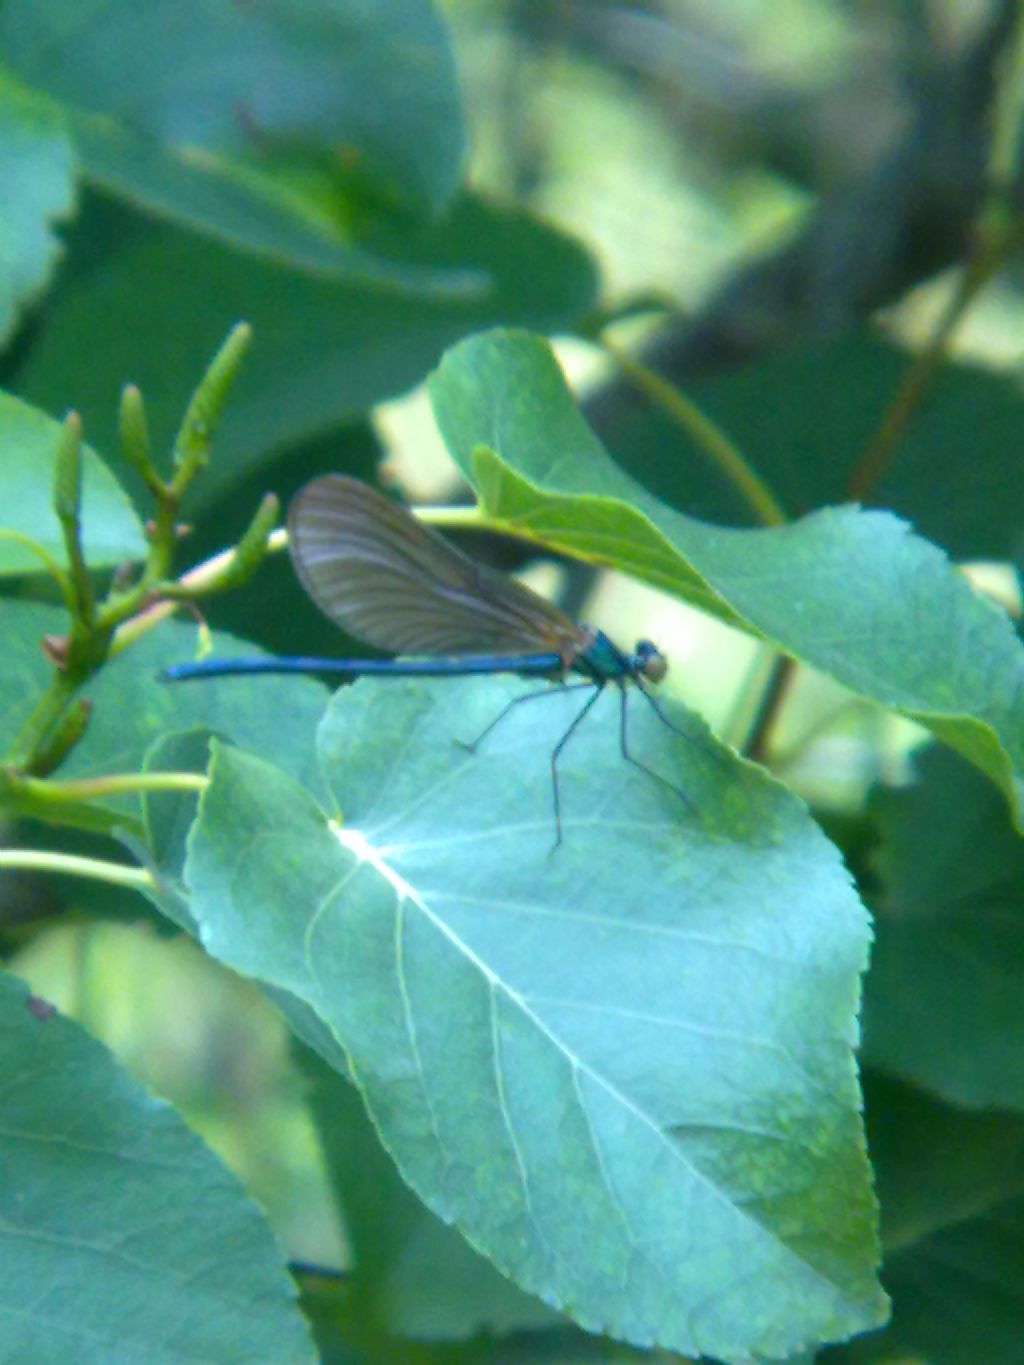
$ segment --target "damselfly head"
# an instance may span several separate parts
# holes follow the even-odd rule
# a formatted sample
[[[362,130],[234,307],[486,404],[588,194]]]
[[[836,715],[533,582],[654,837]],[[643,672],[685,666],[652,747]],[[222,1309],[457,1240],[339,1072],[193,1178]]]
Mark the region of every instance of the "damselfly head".
[[[637,670],[644,678],[654,683],[660,682],[666,675],[668,668],[668,663],[665,657],[650,640],[641,640],[636,643],[634,657]]]

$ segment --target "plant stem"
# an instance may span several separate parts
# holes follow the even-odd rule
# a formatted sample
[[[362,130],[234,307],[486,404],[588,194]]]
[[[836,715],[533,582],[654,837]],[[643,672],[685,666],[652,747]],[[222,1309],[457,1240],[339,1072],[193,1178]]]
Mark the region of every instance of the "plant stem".
[[[41,560],[50,576],[55,580],[60,590],[66,607],[71,611],[75,599],[70,581],[63,569],[42,545],[30,536],[11,528],[0,528],[0,540],[9,540],[24,546]]]
[[[112,862],[78,856],[31,849],[0,849],[0,868],[53,872],[84,877],[145,892],[156,889],[156,881],[146,869]]]
[[[223,580],[235,557],[237,551],[233,548],[217,553],[185,573],[173,584],[161,584],[152,590],[161,598],[144,606],[118,627],[114,634],[109,650],[109,657],[113,657],[178,610],[181,603],[203,595],[209,586]],[[287,532],[282,528],[271,533],[267,538],[266,547],[268,553],[282,551],[287,544]]]
[[[91,778],[62,781],[33,778],[10,778],[15,791],[19,790],[39,801],[58,803],[84,800],[122,793],[133,793],[149,791],[203,792],[208,784],[208,778],[201,774],[185,772],[140,772],[136,773],[112,774]]]
[[[417,518],[432,526],[474,530],[495,530],[494,523],[482,513],[479,506],[431,506],[417,505],[411,509]]]
[[[1024,221],[1015,198],[1021,155],[1021,109],[1024,104],[1024,26],[1018,13],[1015,32],[1006,46],[1006,65],[1013,75],[1000,83],[992,114],[992,135],[989,154],[989,183],[993,187],[977,218],[977,244],[930,340],[911,365],[849,477],[848,494],[859,500],[878,484],[893,459],[895,448],[920,400],[947,355],[954,332],[971,303],[1006,260],[1024,241]]]
[[[946,359],[955,332],[970,305],[1012,252],[1024,239],[1024,218],[990,235],[969,261],[931,337],[911,364],[887,407],[882,419],[851,472],[847,486],[848,496],[861,501],[878,483],[891,465],[897,445],[925,392]]]
[[[46,688],[27,717],[9,750],[5,763],[14,768],[28,772],[33,770],[33,759],[44,746],[46,740],[60,720],[78,685],[78,681],[65,672],[55,669]]]
[[[695,441],[710,461],[741,495],[759,522],[768,526],[784,524],[789,519],[771,490],[728,437],[677,388],[602,335],[601,344],[615,360],[624,374],[669,417]]]
[[[249,325],[237,324],[215,356],[193,394],[174,445],[175,473],[169,481],[162,479],[153,464],[143,402],[138,390],[128,385],[122,396],[120,420],[124,453],[144,479],[156,502],[146,559],[140,575],[126,587],[116,582],[100,605],[96,603],[82,544],[81,525],[82,469],[82,434],[80,418],[72,412],[65,420],[56,452],[53,505],[63,533],[68,567],[66,572],[36,545],[61,586],[71,621],[64,637],[50,641],[49,654],[55,670],[2,764],[22,777],[37,777],[54,769],[81,738],[89,716],[89,702],[73,698],[115,650],[162,617],[155,612],[144,627],[136,625],[134,634],[119,630],[162,594],[180,595],[180,583],[168,581],[176,547],[178,510],[184,493],[210,457],[213,430],[251,338]],[[211,592],[236,585],[255,570],[267,548],[269,534],[279,511],[276,497],[266,495],[238,546],[221,561],[219,577],[208,569],[196,581]]]
[[[797,667],[796,661],[791,656],[778,654],[774,662],[771,674],[760,699],[758,708],[743,748],[744,755],[757,762],[765,762],[771,733]]]

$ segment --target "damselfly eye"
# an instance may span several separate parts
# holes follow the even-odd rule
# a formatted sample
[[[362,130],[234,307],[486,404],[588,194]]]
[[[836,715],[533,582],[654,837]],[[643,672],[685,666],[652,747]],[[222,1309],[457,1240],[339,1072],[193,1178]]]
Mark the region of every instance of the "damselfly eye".
[[[660,682],[666,675],[668,668],[668,663],[665,657],[650,640],[639,640],[635,647],[635,656],[638,668],[645,678],[655,683]]]

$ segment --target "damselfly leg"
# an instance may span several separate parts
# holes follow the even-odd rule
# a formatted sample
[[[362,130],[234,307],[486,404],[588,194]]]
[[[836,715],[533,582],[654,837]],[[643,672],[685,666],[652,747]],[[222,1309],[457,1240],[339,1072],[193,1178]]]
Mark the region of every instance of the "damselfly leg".
[[[620,681],[620,747],[623,758],[678,796],[691,814],[696,815],[697,811],[693,803],[684,791],[655,770],[635,757],[629,750],[628,745],[627,720],[628,716],[628,697],[625,683]],[[638,678],[634,678],[638,689],[650,705],[663,724],[674,733],[690,741],[690,736],[669,720],[656,699],[646,689]]]

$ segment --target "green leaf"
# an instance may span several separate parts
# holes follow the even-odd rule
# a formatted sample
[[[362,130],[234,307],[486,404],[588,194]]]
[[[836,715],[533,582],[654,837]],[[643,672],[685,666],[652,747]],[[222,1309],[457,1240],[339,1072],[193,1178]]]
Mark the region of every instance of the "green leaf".
[[[465,148],[453,56],[445,29],[427,0],[392,0],[386,9],[352,2],[223,6],[215,0],[190,0],[139,7],[126,0],[8,0],[0,11],[0,53],[22,80],[74,109],[103,115],[152,142],[201,147],[213,152],[250,153],[269,148],[312,148],[363,168],[366,175],[424,207],[439,208],[454,191]]]
[[[737,444],[793,517],[811,508],[847,499],[851,473],[913,362],[911,354],[867,329],[795,348],[712,379],[685,384],[685,393]],[[866,501],[896,512],[959,559],[1013,558],[1019,550],[1024,503],[1024,463],[1017,456],[1018,435],[1024,415],[1024,400],[1018,378],[964,363],[947,362],[927,389],[893,452],[892,462]],[[750,508],[681,428],[656,409],[633,402],[597,402],[594,418],[605,442],[620,463],[658,497],[675,504],[684,496],[690,515],[727,524],[751,524]]]
[[[59,827],[64,831],[73,830],[116,838],[124,834],[141,839],[143,829],[140,821],[121,811],[108,810],[89,800],[64,800],[57,802],[48,799],[37,791],[26,791],[14,783],[6,773],[0,772],[0,806],[6,819],[28,819]]]
[[[620,568],[771,641],[792,656],[828,673],[856,693],[915,719],[962,753],[1002,788],[1021,820],[1019,783],[1024,772],[1024,654],[1005,613],[973,592],[937,547],[912,534],[906,524],[884,512],[863,512],[853,507],[828,508],[785,526],[756,530],[730,530],[696,521],[659,503],[617,467],[582,419],[547,343],[526,333],[494,332],[470,339],[450,351],[430,383],[435,412],[449,448],[477,488],[487,516],[504,527],[597,563]]]
[[[70,215],[74,204],[73,154],[62,122],[57,116],[36,106],[0,75],[0,183],[3,187],[4,212],[0,221],[0,342],[9,338],[26,309],[48,282],[61,252],[54,224]]]
[[[350,1277],[361,1323],[372,1322],[392,1335],[420,1340],[462,1340],[485,1331],[493,1335],[550,1326],[561,1321],[552,1310],[519,1290],[461,1237],[457,1231],[432,1215],[401,1180],[372,1125],[356,1087],[307,1051],[301,1058],[328,1171],[344,1216],[354,1262]]]
[[[974,770],[949,751],[931,748],[916,756],[917,781],[907,789],[880,791],[874,801],[880,840],[878,859],[881,888],[876,900],[877,939],[865,993],[865,1053],[871,1061],[958,1104],[1024,1110],[1024,843],[1016,832],[996,791]]]
[[[0,1068],[4,1077],[0,1132],[0,1253],[5,1271],[0,1279],[0,1357],[11,1362],[74,1360],[76,1365],[272,1359],[281,1362],[312,1362],[315,1356],[270,1228],[242,1187],[166,1104],[151,1097],[123,1071],[97,1041],[32,997],[16,978],[0,974]]]
[[[311,679],[250,679],[210,685],[160,683],[157,672],[171,661],[189,658],[195,653],[195,627],[168,620],[105,665],[85,690],[94,705],[86,735],[59,771],[62,778],[138,771],[152,742],[169,731],[205,727],[273,760],[278,766],[316,787],[317,781],[313,742],[328,691]],[[0,654],[0,748],[7,747],[46,681],[48,666],[39,647],[42,636],[66,630],[66,616],[57,609],[7,600],[0,605],[4,647]],[[214,637],[216,651],[222,654],[255,653],[253,647],[220,635]],[[138,809],[137,802],[112,796],[97,804],[114,811]]]
[[[1024,1330],[1024,1119],[999,1112],[971,1114],[939,1104],[912,1088],[867,1076],[868,1125],[882,1204],[886,1255],[884,1279],[893,1296],[893,1322],[884,1332],[859,1339],[849,1346],[823,1353],[821,1365],[844,1365],[869,1361],[926,1360],[933,1365],[1016,1365]]]
[[[141,801],[145,832],[145,838],[122,837],[121,842],[133,855],[135,860],[151,869],[157,884],[148,894],[149,901],[172,923],[198,939],[198,927],[189,907],[189,898],[184,881],[187,839],[199,804],[197,792],[143,792]],[[145,754],[144,771],[206,773],[213,731],[203,728],[172,732],[159,737]],[[286,991],[269,988],[265,992],[284,1015],[295,1035],[337,1072],[348,1075],[348,1062],[335,1037],[308,1005]]]
[[[895,1302],[901,1306],[891,1339],[886,1333],[885,1359],[891,1360],[892,1344],[906,1344],[935,1365],[975,1365],[980,1360],[1010,1364],[1018,1360],[1024,1324],[1024,1258],[1020,1250],[1024,1232],[1024,1195],[926,1238],[911,1251],[892,1257],[885,1279]]]
[[[254,325],[256,339],[217,431],[214,459],[195,490],[190,509],[216,498],[281,444],[325,430],[419,381],[447,343],[495,320],[521,320],[543,329],[569,326],[590,304],[596,279],[589,258],[571,242],[516,211],[496,209],[465,196],[444,219],[403,242],[404,260],[485,271],[490,285],[485,295],[442,297],[349,286],[315,272],[290,269],[96,203],[82,222],[78,256],[88,255],[90,233],[103,262],[69,279],[50,304],[49,327],[36,338],[16,376],[19,391],[55,409],[71,402],[82,414],[91,438],[114,450],[116,415],[110,385],[131,377],[145,393],[155,450],[168,449],[198,375],[230,323],[243,316]],[[86,359],[66,346],[68,334],[89,339]]]
[[[60,564],[67,564],[64,539],[53,507],[55,459],[62,427],[38,409],[4,392],[0,396],[0,574],[39,572],[43,561],[24,541],[3,535],[6,530],[30,538]],[[83,446],[82,538],[87,564],[93,568],[107,567],[145,556],[145,539],[141,525],[129,501],[99,456],[87,446]]]
[[[79,116],[71,121],[84,176],[96,185],[161,218],[207,233],[216,239],[281,264],[338,282],[419,293],[456,301],[485,296],[492,284],[486,271],[408,262],[393,252],[383,254],[361,243],[368,230],[362,223],[358,236],[353,226],[339,221],[338,202],[341,189],[327,178],[316,196],[311,188],[298,191],[222,158],[214,162],[196,162],[101,120]]]
[[[198,794],[184,791],[146,791],[142,798],[143,816],[147,846],[162,873],[177,881],[184,868],[187,837],[196,813]],[[208,766],[210,745],[213,735],[209,730],[200,728],[163,734],[147,751],[143,767],[145,772],[177,772],[205,774]]]
[[[235,749],[217,749],[185,871],[206,947],[236,969],[307,1000],[339,1038],[384,1143],[421,1199],[524,1287],[585,1325],[632,1341],[735,1360],[759,1352],[778,1356],[806,1341],[843,1338],[884,1318],[885,1302],[874,1281],[874,1206],[860,1126],[852,1046],[868,926],[837,855],[797,801],[762,773],[719,748],[699,723],[672,710],[677,736],[634,696],[628,736],[634,756],[685,789],[686,800],[620,756],[615,696],[605,695],[576,734],[559,764],[565,843],[554,853],[550,754],[581,706],[578,694],[557,692],[509,715],[473,756],[452,743],[475,737],[518,690],[497,681],[390,682],[357,684],[335,695],[320,732],[321,765],[346,824],[340,826],[293,782]]]
[[[123,839],[124,843],[153,874],[157,886],[148,897],[167,918],[194,937],[198,936],[197,927],[188,907],[188,898],[183,879],[187,838],[198,807],[198,793],[190,791],[158,790],[141,792],[141,801],[144,836],[138,840]],[[203,727],[188,730],[168,732],[156,739],[146,752],[142,770],[148,773],[188,773],[206,775],[213,732]]]

